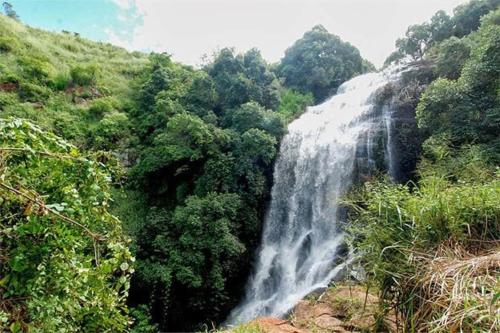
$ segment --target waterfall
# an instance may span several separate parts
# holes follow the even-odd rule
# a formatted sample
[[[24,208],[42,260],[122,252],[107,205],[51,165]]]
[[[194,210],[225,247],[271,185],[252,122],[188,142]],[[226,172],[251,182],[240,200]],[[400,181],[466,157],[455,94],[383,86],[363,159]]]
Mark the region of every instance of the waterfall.
[[[388,174],[392,180],[397,178],[396,168],[395,164],[394,149],[392,133],[393,132],[392,125],[392,115],[390,105],[383,105],[382,117],[384,124],[386,136],[385,155],[385,160],[387,167]]]
[[[379,129],[391,125],[386,122],[387,113],[377,116],[372,115],[375,108],[373,100],[376,91],[396,78],[398,72],[388,70],[378,73],[369,73],[354,78],[340,86],[337,94],[320,105],[311,107],[299,118],[289,125],[287,134],[282,141],[279,156],[275,166],[271,203],[265,221],[261,245],[252,275],[248,283],[245,296],[241,304],[232,311],[226,323],[230,325],[251,320],[260,316],[283,316],[302,298],[317,289],[327,287],[330,282],[346,266],[346,261],[339,257],[343,242],[343,235],[339,213],[338,200],[351,185],[359,142],[364,142],[367,163],[373,163],[373,136]]]

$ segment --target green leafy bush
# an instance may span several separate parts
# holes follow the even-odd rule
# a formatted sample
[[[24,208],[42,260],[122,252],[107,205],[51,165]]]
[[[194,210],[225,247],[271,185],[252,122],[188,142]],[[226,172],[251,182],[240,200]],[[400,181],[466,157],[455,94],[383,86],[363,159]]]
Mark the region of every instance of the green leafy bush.
[[[157,324],[153,324],[150,322],[151,318],[150,312],[149,308],[145,305],[141,305],[136,308],[132,308],[130,312],[131,315],[134,319],[134,324],[131,329],[130,333],[157,333],[159,330]]]
[[[291,121],[299,116],[305,111],[306,107],[314,104],[314,98],[311,93],[305,94],[289,89],[286,89],[281,95],[281,101],[279,106],[277,112],[283,115],[287,121]]]
[[[84,86],[88,86],[95,85],[97,81],[98,69],[97,65],[93,64],[88,65],[78,65],[73,67],[70,71],[71,78],[73,83],[77,85]]]
[[[19,102],[18,101],[16,95],[13,93],[0,92],[0,110],[5,110],[3,109],[10,105],[14,105]]]
[[[51,63],[41,57],[41,58],[29,56],[25,56],[18,58],[17,62],[21,68],[26,78],[31,81],[41,83],[47,83],[55,71],[55,70]]]
[[[71,140],[75,144],[81,146],[86,142],[84,137],[87,129],[83,126],[78,121],[81,116],[77,114],[73,113],[66,109],[61,109],[63,110],[58,110],[52,119],[50,119],[51,123],[54,133],[60,136],[66,140]]]
[[[0,63],[0,83],[19,83],[21,79],[18,75],[11,71],[5,66],[2,66]]]
[[[451,79],[457,79],[460,75],[462,69],[467,59],[469,58],[471,49],[470,41],[465,38],[459,39],[455,37],[448,38],[437,46],[435,51],[436,55],[436,71],[437,75],[443,77]]]
[[[58,72],[52,79],[51,86],[56,90],[62,91],[69,87],[71,80],[71,78],[68,73],[64,72]]]
[[[27,82],[22,82],[19,86],[18,92],[19,98],[25,101],[34,102],[43,102],[48,98],[50,94],[50,90],[45,86],[31,83]]]
[[[130,123],[127,114],[116,112],[105,115],[103,119],[99,122],[91,134],[90,141],[90,145],[96,149],[109,150],[116,149],[120,140],[125,140],[130,137]]]
[[[0,53],[4,52],[5,53],[13,51],[19,49],[20,46],[16,39],[9,37],[3,36],[1,37],[0,38]]]
[[[19,119],[0,120],[0,218],[1,230],[0,300],[1,308],[7,310],[1,323],[2,330],[40,332],[124,332],[129,324],[125,303],[133,259],[127,247],[127,241],[121,229],[120,221],[108,212],[110,197],[110,179],[98,163],[81,155],[76,148],[50,133],[44,132],[30,123]]]
[[[110,97],[103,97],[105,98],[101,98],[94,100],[89,108],[89,112],[93,117],[100,118],[110,113],[118,108],[118,103],[114,98]]]

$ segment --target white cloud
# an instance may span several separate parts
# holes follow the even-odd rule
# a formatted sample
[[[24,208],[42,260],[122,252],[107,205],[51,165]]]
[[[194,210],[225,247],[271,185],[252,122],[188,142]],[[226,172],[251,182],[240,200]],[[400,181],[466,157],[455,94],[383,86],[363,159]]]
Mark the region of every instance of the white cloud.
[[[203,54],[210,54],[220,47],[233,46],[240,52],[257,46],[267,60],[273,62],[278,61],[288,47],[314,25],[322,24],[330,31],[359,48],[363,56],[377,65],[381,64],[394,48],[394,41],[404,33],[408,25],[428,20],[439,8],[448,11],[467,0],[286,0],[116,0],[112,0],[123,10],[142,18],[142,23],[136,26],[131,35],[124,36],[108,30],[109,41],[134,50],[167,52],[173,55],[174,59],[190,64],[200,64]]]

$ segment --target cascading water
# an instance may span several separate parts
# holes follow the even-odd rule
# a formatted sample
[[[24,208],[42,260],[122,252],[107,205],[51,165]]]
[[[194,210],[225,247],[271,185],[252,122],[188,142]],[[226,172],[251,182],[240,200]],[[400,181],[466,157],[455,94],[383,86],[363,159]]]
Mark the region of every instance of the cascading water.
[[[392,137],[392,118],[391,109],[389,105],[384,105],[383,107],[382,116],[384,124],[386,136],[385,155],[385,159],[388,170],[389,175],[393,180],[396,176],[396,170],[394,154],[394,148],[392,142],[393,138]]]
[[[265,222],[261,246],[253,275],[248,283],[245,297],[239,306],[232,311],[226,323],[233,324],[248,321],[260,316],[283,316],[302,298],[313,291],[327,286],[334,277],[344,268],[346,261],[339,263],[338,253],[343,241],[342,229],[338,220],[339,212],[338,199],[348,188],[351,183],[360,140],[364,138],[366,145],[366,159],[368,164],[373,163],[373,136],[385,123],[385,117],[377,118],[371,114],[374,108],[373,101],[374,93],[397,76],[393,70],[379,73],[365,74],[352,79],[339,87],[337,94],[322,104],[310,108],[299,118],[291,123],[281,145],[280,154],[275,167],[271,204]]]

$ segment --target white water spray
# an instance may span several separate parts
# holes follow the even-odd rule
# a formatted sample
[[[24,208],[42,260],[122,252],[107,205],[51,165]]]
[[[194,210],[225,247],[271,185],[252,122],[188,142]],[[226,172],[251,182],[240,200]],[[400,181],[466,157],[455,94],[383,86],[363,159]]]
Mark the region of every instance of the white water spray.
[[[368,163],[373,163],[373,135],[380,126],[388,125],[385,118],[377,121],[369,114],[373,109],[373,98],[376,91],[395,78],[394,71],[385,72],[365,74],[352,79],[339,87],[337,94],[322,104],[308,108],[307,112],[288,126],[288,133],[283,139],[275,169],[271,203],[265,222],[261,246],[254,271],[248,283],[245,297],[239,306],[232,311],[226,323],[233,324],[248,321],[260,316],[283,316],[302,298],[317,289],[326,287],[344,267],[346,262],[339,262],[338,253],[343,241],[342,229],[338,220],[338,201],[351,184],[359,139],[365,137]]]

